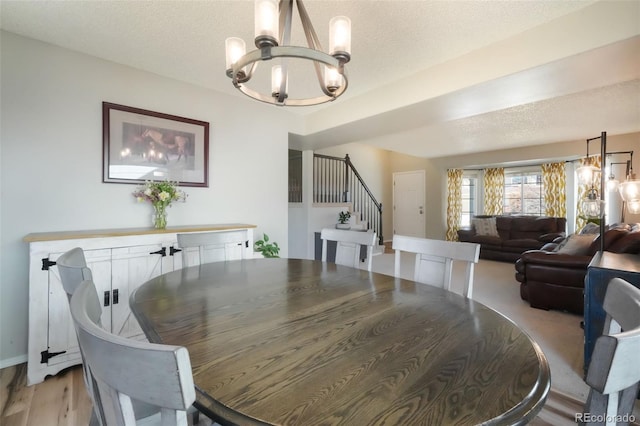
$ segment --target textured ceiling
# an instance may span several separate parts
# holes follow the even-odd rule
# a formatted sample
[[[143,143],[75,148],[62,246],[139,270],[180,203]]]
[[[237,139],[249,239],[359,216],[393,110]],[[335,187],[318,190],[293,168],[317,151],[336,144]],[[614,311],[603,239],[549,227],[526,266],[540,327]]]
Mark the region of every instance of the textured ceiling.
[[[289,109],[307,119],[309,134],[293,136],[298,145],[311,148],[339,143],[362,142],[418,156],[432,157],[584,138],[605,130],[613,134],[640,131],[640,44],[623,34],[604,49],[601,41],[568,49],[562,44],[576,43],[571,25],[597,3],[590,1],[318,1],[306,0],[306,6],[322,44],[328,48],[328,21],[334,15],[346,15],[352,19],[352,60],[348,65],[349,89],[338,101],[320,106]],[[241,36],[251,48],[253,35],[253,1],[40,1],[0,1],[1,29],[239,97],[224,72],[224,39],[230,36]],[[545,40],[546,26],[562,20],[569,34],[566,39]],[[485,75],[470,62],[476,52],[503,71]],[[636,14],[631,36],[640,34],[639,8],[626,4],[625,8]],[[425,84],[410,85],[421,72],[435,76]],[[290,84],[290,90],[307,90],[309,80]],[[564,56],[545,58],[543,52],[564,49]],[[538,45],[510,43],[519,40],[539,39]],[[301,31],[294,25],[294,42],[300,43]],[[446,76],[459,78],[456,84],[444,84]],[[606,65],[605,79],[596,69]],[[575,72],[574,58],[583,67]],[[597,62],[608,55],[609,63]],[[540,30],[540,37],[530,36]],[[619,25],[613,21],[602,25]]]

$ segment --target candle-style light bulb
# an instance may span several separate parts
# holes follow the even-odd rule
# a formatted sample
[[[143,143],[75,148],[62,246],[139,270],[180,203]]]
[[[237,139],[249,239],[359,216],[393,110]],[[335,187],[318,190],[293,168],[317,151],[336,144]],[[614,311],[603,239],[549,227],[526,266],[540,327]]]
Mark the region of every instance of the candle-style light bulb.
[[[255,0],[255,45],[259,48],[266,46],[278,46],[279,15],[279,11],[278,0]]]

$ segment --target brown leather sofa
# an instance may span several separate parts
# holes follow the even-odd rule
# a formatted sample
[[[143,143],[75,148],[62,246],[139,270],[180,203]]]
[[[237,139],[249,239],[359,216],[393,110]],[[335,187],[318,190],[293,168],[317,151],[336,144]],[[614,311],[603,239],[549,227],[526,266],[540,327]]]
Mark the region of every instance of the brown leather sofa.
[[[502,261],[515,262],[523,252],[533,249],[540,249],[547,243],[554,241],[557,237],[565,237],[566,218],[552,217],[522,216],[498,216],[480,215],[474,217],[473,223],[475,219],[486,219],[495,218],[495,224],[499,235],[479,235],[474,225],[468,229],[462,229],[458,231],[459,241],[477,243],[481,245],[480,258]]]
[[[577,249],[564,253],[561,244],[566,243],[573,238],[575,234],[563,240],[545,245],[541,250],[526,251],[517,261],[515,265],[516,272],[515,277],[520,283],[520,293],[522,299],[528,301],[532,307],[548,310],[555,309],[567,311],[583,315],[584,307],[584,282],[588,266],[594,255],[600,248],[600,235],[591,235],[591,242],[582,249]],[[637,254],[640,263],[640,224],[623,224],[607,230],[605,234],[605,251],[617,253],[626,253]]]

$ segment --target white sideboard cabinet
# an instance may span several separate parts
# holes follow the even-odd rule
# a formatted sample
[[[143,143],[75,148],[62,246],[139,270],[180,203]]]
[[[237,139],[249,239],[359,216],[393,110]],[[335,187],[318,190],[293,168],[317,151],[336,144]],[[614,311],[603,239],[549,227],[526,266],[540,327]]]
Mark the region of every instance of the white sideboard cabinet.
[[[62,286],[55,260],[63,253],[75,247],[81,247],[92,273],[103,308],[101,320],[104,328],[116,334],[135,339],[146,339],[129,307],[130,292],[153,277],[182,267],[182,250],[177,243],[177,234],[189,232],[216,232],[221,234],[221,259],[231,260],[253,257],[253,230],[256,225],[238,224],[220,224],[176,227],[159,230],[146,228],[40,233],[29,234],[23,240],[29,244],[29,325],[27,381],[29,385],[41,382],[49,375],[54,375],[63,369],[81,363],[76,336],[68,305],[67,297]]]

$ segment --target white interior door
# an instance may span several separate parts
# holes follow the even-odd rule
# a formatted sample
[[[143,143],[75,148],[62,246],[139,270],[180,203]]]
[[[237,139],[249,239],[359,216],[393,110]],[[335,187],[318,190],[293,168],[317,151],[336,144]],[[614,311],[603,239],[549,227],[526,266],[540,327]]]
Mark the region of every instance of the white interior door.
[[[409,172],[399,172],[393,174],[393,205],[394,203],[393,218],[394,234],[425,238],[425,171],[423,170]]]

